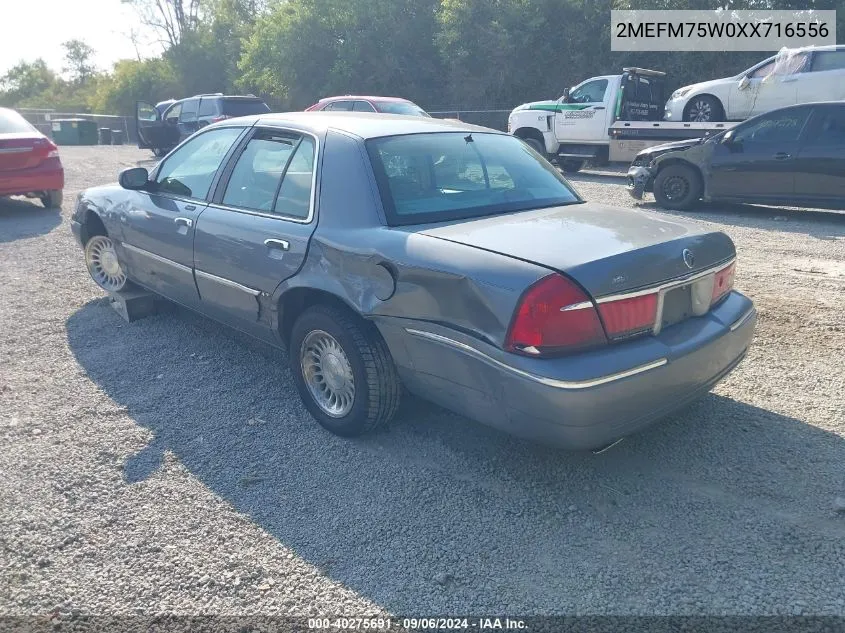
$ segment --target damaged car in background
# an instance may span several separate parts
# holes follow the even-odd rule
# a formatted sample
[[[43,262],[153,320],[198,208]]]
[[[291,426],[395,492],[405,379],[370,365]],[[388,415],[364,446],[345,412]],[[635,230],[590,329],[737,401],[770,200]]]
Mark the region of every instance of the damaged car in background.
[[[752,301],[733,289],[736,249],[726,234],[657,215],[585,202],[554,167],[519,139],[490,129],[426,118],[376,114],[306,112],[248,117],[214,123],[188,139],[150,172],[140,167],[122,171],[118,184],[91,188],[80,195],[71,223],[92,279],[110,293],[120,292],[133,283],[288,351],[289,367],[306,409],[325,429],[342,436],[363,435],[388,421],[397,411],[402,388],[464,415],[513,434],[569,448],[602,449],[704,395],[746,356],[757,318]]]
[[[842,208],[845,201],[845,102],[826,102],[787,107],[758,116],[713,136],[664,144],[648,148],[637,155],[628,171],[628,191],[635,199],[642,199],[645,192],[653,192],[657,205],[672,210],[690,210],[701,200],[827,208]]]
[[[667,121],[712,122],[741,120],[782,107],[819,101],[845,100],[845,45],[786,49],[733,77],[712,80],[678,88],[666,103],[664,116]]]

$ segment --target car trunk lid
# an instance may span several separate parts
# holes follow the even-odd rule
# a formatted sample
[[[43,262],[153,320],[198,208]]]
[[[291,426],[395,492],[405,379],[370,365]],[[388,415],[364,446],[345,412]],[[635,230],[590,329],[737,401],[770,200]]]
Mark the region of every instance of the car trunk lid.
[[[56,150],[55,145],[44,136],[34,136],[30,133],[6,133],[0,135],[0,171],[9,171],[25,169],[38,166],[51,152]]]
[[[728,236],[720,232],[708,232],[695,225],[664,216],[631,209],[620,209],[592,203],[579,204],[483,218],[445,225],[434,225],[421,229],[423,234],[527,261],[567,275],[576,281],[596,299],[656,286],[710,269],[735,256],[734,245]]]

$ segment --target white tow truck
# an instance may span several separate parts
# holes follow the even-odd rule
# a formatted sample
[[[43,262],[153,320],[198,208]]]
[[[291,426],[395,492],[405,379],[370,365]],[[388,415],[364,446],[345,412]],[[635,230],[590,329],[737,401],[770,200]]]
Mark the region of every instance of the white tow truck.
[[[662,120],[666,101],[664,95],[665,72],[636,68],[624,68],[622,74],[592,77],[569,89],[557,100],[534,102],[520,105],[509,114],[508,132],[522,139],[540,153],[554,159],[564,171],[578,171],[588,161],[598,164],[623,161],[630,162],[639,152],[648,147],[669,141],[699,137],[733,127],[736,123],[671,122]]]

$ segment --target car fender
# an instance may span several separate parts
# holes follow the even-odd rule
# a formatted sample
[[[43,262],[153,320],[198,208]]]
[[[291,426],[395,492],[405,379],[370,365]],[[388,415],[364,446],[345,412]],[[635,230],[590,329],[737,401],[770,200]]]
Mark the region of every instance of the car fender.
[[[709,172],[710,156],[712,150],[706,143],[681,150],[667,152],[657,157],[649,168],[652,178],[656,177],[660,170],[671,164],[685,164],[698,171],[702,179],[704,190],[703,198],[707,199],[709,190]]]
[[[89,214],[93,214],[99,218],[109,236],[119,241],[123,241],[123,232],[120,217],[127,202],[125,190],[116,184],[106,187],[99,187],[97,191],[85,190],[78,195],[72,218],[83,225],[83,231],[89,219]]]

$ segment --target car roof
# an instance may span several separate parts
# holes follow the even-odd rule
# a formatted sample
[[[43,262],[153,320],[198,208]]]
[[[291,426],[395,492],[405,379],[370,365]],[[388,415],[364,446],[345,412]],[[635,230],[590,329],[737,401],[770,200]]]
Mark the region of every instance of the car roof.
[[[425,117],[361,112],[307,111],[303,112],[271,113],[234,118],[208,127],[223,127],[235,124],[258,125],[277,127],[288,127],[316,134],[321,134],[330,128],[357,136],[363,139],[410,134],[441,132],[468,132],[505,134],[500,131],[455,121]]]
[[[398,97],[380,96],[345,95],[340,96],[326,97],[319,100],[318,103],[322,103],[340,100],[361,100],[376,101],[393,102],[414,103],[407,99]]]

